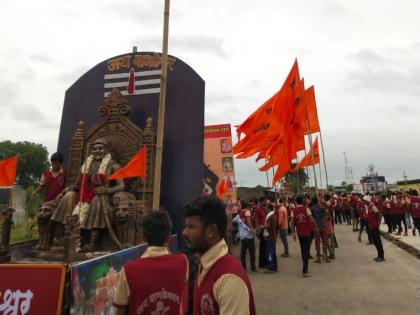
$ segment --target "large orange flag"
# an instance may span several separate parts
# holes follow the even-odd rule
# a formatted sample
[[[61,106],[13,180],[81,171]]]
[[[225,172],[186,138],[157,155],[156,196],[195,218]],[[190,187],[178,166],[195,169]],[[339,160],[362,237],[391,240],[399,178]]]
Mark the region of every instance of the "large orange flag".
[[[260,125],[269,119],[269,115],[270,115],[275,98],[278,92],[275,94],[269,99],[265,102],[253,113],[240,125],[237,127],[236,131],[238,135],[238,140],[240,139],[240,135],[243,133],[247,135],[247,134],[251,133],[253,129],[255,129],[256,126]]]
[[[13,186],[15,182],[17,166],[18,158],[18,156],[15,156],[8,159],[1,161],[0,162],[0,187],[4,187]]]
[[[319,149],[318,140],[318,136],[313,143],[311,149],[305,156],[296,166],[294,170],[294,171],[302,168],[320,163]],[[312,156],[312,151],[313,153],[313,159]]]
[[[145,146],[140,149],[140,150],[130,161],[126,166],[120,169],[110,176],[107,178],[112,179],[120,179],[136,177],[143,178],[146,176],[146,148]]]
[[[228,184],[227,180],[223,179],[222,180],[216,188],[216,195],[221,199],[228,191]]]
[[[235,154],[239,154],[236,158],[247,158],[259,152],[265,152],[261,155],[268,157],[270,152],[274,150],[272,147],[274,143],[280,140],[284,134],[284,127],[293,119],[294,107],[296,100],[296,93],[299,88],[300,79],[299,76],[299,70],[297,60],[295,60],[294,64],[280,90],[266,102],[265,113],[260,106],[260,116],[264,119],[258,120],[254,114],[250,116],[249,121],[258,122],[257,124],[252,124],[251,130],[247,134],[244,128],[241,129],[242,125],[237,128],[246,134],[245,138],[241,139],[235,146],[233,150]]]

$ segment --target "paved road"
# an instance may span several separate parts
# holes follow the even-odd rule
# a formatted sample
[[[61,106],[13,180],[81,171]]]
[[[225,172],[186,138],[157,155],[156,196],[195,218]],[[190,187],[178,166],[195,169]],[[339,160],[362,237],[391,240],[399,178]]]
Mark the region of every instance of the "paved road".
[[[309,269],[313,277],[308,278],[301,278],[301,261],[298,242],[289,237],[289,242],[291,257],[287,258],[279,258],[279,272],[275,274],[264,274],[261,270],[256,274],[250,273],[257,309],[257,314],[267,315],[290,314],[332,314],[336,315],[345,314],[393,314],[416,315],[420,314],[420,261],[396,246],[383,239],[386,262],[377,263],[372,260],[377,255],[374,246],[368,246],[357,241],[357,235],[347,226],[336,226],[336,234],[340,248],[336,252],[336,260],[329,264],[318,264],[310,262]],[[279,241],[277,247],[278,256],[282,253]],[[312,256],[314,251],[312,247]]]

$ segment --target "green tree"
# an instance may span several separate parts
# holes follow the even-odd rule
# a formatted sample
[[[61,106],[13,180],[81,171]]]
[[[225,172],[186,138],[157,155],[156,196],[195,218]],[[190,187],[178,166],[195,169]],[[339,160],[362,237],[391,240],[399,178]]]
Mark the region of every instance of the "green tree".
[[[309,179],[304,169],[302,169],[304,168],[300,169],[296,172],[288,172],[285,176],[283,180],[284,184],[291,190],[295,193],[302,192],[303,192],[304,188],[307,184]],[[292,168],[296,167],[296,163],[292,163]]]
[[[44,170],[49,168],[50,164],[49,161],[47,148],[41,144],[32,143],[27,141],[21,142],[12,142],[8,140],[0,142],[0,161],[11,157],[15,155],[19,155],[16,179],[16,183],[26,189],[30,186],[33,186],[37,184],[41,175]]]

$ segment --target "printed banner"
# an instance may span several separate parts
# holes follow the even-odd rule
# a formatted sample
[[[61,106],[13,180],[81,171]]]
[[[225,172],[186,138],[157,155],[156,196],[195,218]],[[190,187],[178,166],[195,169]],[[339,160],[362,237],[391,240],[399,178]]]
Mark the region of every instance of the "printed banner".
[[[205,126],[204,131],[204,156],[205,172],[203,182],[203,195],[215,195],[217,185],[224,179],[228,184],[228,191],[222,198],[227,202],[229,211],[232,212],[236,212],[236,204],[237,200],[236,189],[236,184],[234,166],[234,161],[232,147],[232,143],[231,128],[230,124],[222,124],[220,125],[213,125]]]
[[[74,315],[78,314],[82,315],[97,314],[115,314],[116,310],[112,303],[120,272],[124,264],[131,260],[139,258],[147,249],[147,245],[143,244],[90,260],[81,263],[75,264],[71,266],[71,278],[72,300],[70,313]],[[171,239],[171,251],[174,252],[178,251],[177,236],[173,235]]]
[[[21,315],[30,314],[37,314],[52,315],[61,314],[62,303],[66,269],[66,265],[58,264],[0,264],[0,314],[17,314]]]

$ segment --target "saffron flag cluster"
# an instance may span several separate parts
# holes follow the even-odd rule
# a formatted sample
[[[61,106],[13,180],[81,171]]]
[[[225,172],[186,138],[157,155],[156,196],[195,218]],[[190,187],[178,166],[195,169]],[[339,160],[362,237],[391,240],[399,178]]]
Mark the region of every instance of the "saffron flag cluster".
[[[17,164],[18,160],[18,156],[15,156],[8,159],[1,161],[0,162],[0,187],[9,187],[14,185],[16,174]]]
[[[278,166],[272,181],[273,185],[279,181],[288,171],[291,171],[291,162],[296,158],[297,152],[301,151],[305,149],[305,136],[320,131],[315,98],[314,86],[312,86],[305,90],[304,79],[300,77],[299,69],[297,59],[294,64],[281,88],[244,121],[241,125],[237,126],[238,143],[234,146],[233,151],[238,159],[250,157],[258,153],[257,160],[265,159],[266,163],[259,170],[264,171],[276,166]],[[315,159],[310,159],[305,166],[316,164]]]

